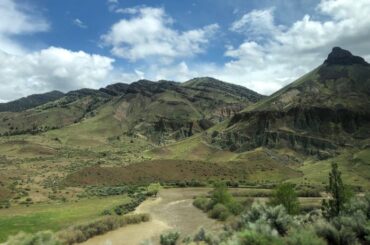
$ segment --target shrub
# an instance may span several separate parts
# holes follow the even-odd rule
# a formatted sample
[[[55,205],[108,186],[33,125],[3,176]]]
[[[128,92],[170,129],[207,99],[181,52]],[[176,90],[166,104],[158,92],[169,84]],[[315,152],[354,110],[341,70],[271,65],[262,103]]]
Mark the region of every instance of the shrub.
[[[116,206],[113,210],[117,215],[120,215],[127,214],[133,211],[146,199],[145,195],[139,194],[135,196],[134,196],[130,202]],[[108,213],[109,210],[106,210],[103,212]]]
[[[182,241],[186,243],[184,244],[189,244],[196,245],[194,244],[201,245],[217,245],[221,244],[220,239],[218,237],[206,232],[202,227],[198,232],[194,235],[193,240],[195,243],[190,243],[191,242],[191,238],[187,239],[185,239]],[[218,235],[221,237],[224,235],[224,233],[222,233]]]
[[[198,208],[206,212],[211,208],[211,203],[210,199],[203,197],[198,197],[193,201],[193,205]]]
[[[162,187],[161,187],[160,183],[152,183],[148,186],[147,190],[148,194],[153,196],[157,196],[158,193]]]
[[[291,214],[298,214],[299,212],[299,203],[297,194],[294,189],[294,185],[290,183],[284,183],[280,185],[274,190],[273,196],[270,199],[270,204],[275,206],[279,205],[283,205],[288,213]]]
[[[370,195],[368,194],[367,194],[363,197],[356,197],[352,198],[351,200],[344,205],[344,209],[342,213],[342,214],[351,216],[355,214],[357,212],[361,210],[368,220],[369,218],[370,220]]]
[[[242,205],[236,201],[234,199],[231,194],[227,191],[227,187],[225,183],[221,182],[214,183],[214,189],[210,199],[203,197],[199,197],[194,200],[193,205],[209,214],[209,217],[221,220],[225,220],[232,214],[236,215],[241,213],[243,209]]]
[[[285,239],[285,244],[288,245],[325,245],[327,244],[324,239],[321,238],[317,236],[315,232],[311,230],[301,229],[299,230],[295,230],[290,233]]]
[[[240,214],[243,210],[243,206],[239,203],[236,201],[233,200],[226,205],[226,206],[231,213],[235,215],[236,215]]]
[[[69,244],[80,243],[85,241],[94,236],[103,234],[107,232],[129,224],[135,224],[148,221],[150,219],[148,214],[132,214],[134,215],[129,215],[121,217],[113,216],[104,217],[94,221],[83,224],[73,226],[59,232],[58,235],[59,239],[65,244]]]
[[[21,232],[14,236],[11,236],[6,243],[8,245],[61,245],[62,243],[58,240],[56,238],[54,234],[50,231],[42,231],[35,234],[28,234]]]
[[[178,240],[180,235],[178,232],[174,232],[173,231],[160,235],[160,244],[163,245],[175,245],[177,240]]]
[[[224,221],[230,216],[230,212],[227,207],[220,203],[218,203],[209,211],[209,215],[211,218],[218,219]]]
[[[358,210],[357,212],[350,216],[341,216],[337,217],[332,220],[332,224],[339,230],[348,230],[353,232],[357,238],[363,241],[365,240],[366,236],[370,235],[370,228],[367,223],[368,223],[366,216],[361,210]]]
[[[213,190],[211,199],[214,204],[218,204],[218,203],[226,205],[232,201],[232,197],[230,193],[227,191],[227,187],[225,183],[223,182],[218,182],[214,184],[214,190]]]
[[[340,244],[340,236],[338,230],[333,226],[329,223],[325,221],[322,220],[317,222],[316,223],[314,226],[315,231],[318,236],[324,238],[327,242],[329,244],[334,244],[332,245]]]
[[[248,227],[251,223],[255,223],[260,222],[265,223],[269,225],[274,229],[281,235],[285,235],[287,232],[294,224],[292,217],[286,212],[285,208],[281,205],[275,207],[262,205],[257,203],[254,203],[249,211],[245,214],[241,216],[240,225],[242,227]]]
[[[259,233],[255,231],[250,230],[246,230],[242,232],[241,232],[238,237],[239,242],[235,244],[246,245],[282,245],[284,244],[282,240],[277,236],[264,234]]]

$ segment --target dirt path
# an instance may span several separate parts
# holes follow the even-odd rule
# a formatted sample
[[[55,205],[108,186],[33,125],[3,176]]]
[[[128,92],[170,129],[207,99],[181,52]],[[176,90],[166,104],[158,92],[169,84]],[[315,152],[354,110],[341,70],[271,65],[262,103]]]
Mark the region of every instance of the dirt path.
[[[90,239],[82,244],[85,245],[140,245],[140,243],[147,240],[152,242],[152,244],[159,244],[159,235],[167,230],[177,230],[183,235],[191,235],[198,231],[201,227],[211,231],[221,229],[222,225],[216,221],[208,218],[205,214],[192,205],[193,197],[198,195],[205,194],[211,189],[208,188],[175,188],[171,189],[165,189],[161,191],[156,199],[151,199],[147,200],[140,205],[135,212],[140,213],[149,213],[152,221],[135,225],[130,225]]]

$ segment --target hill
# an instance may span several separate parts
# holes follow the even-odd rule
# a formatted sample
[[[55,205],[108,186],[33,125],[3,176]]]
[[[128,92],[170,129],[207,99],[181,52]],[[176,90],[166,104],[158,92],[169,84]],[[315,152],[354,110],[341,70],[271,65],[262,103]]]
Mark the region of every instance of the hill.
[[[112,128],[115,133],[107,136],[133,135],[146,137],[156,143],[162,143],[168,140],[177,140],[202,131],[225,119],[230,117],[245,107],[264,97],[254,92],[239,86],[223,82],[210,78],[195,78],[183,84],[169,81],[162,81],[154,82],[147,80],[140,80],[131,84],[117,83],[98,90],[90,89],[83,89],[72,91],[53,101],[21,111],[0,113],[0,133],[4,135],[45,132],[54,129],[61,129],[72,124],[79,123],[77,127],[80,131],[84,131],[95,121],[100,120],[94,127],[95,132],[101,130],[107,131],[107,128]],[[95,133],[89,130],[89,134]]]
[[[42,105],[43,104],[56,100],[64,96],[64,93],[63,93],[59,91],[53,91],[42,94],[36,94],[32,95],[13,101],[5,103],[0,103],[0,112],[9,111],[13,112],[17,112],[25,110]]]
[[[223,148],[233,151],[241,152],[251,150],[259,147],[278,148],[289,148],[307,155],[313,155],[323,159],[333,156],[340,152],[342,148],[364,147],[369,142],[370,133],[370,65],[360,57],[354,56],[348,51],[335,47],[322,65],[270,96],[248,107],[231,118],[226,128],[211,140]]]

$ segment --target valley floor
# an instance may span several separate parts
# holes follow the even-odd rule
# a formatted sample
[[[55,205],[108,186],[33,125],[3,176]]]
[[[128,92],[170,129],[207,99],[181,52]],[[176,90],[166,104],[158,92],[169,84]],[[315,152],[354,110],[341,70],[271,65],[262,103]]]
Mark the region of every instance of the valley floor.
[[[160,235],[167,231],[172,230],[180,232],[182,238],[193,235],[202,228],[208,231],[216,233],[223,228],[223,223],[207,217],[207,214],[193,206],[193,198],[197,196],[203,196],[208,194],[213,188],[178,188],[162,189],[156,198],[149,199],[143,202],[135,211],[137,213],[148,213],[151,217],[151,221],[134,225],[127,226],[90,239],[82,244],[85,245],[140,245],[144,241],[149,241],[155,244],[159,244]],[[239,195],[239,198],[247,198],[243,195],[255,193],[258,189],[250,188],[233,188],[229,191],[235,195]],[[322,199],[321,197],[299,198],[302,206],[310,205],[319,206]],[[264,197],[253,198],[251,199],[262,202],[266,202],[268,198]],[[270,191],[265,188],[260,191]]]
[[[151,217],[151,221],[135,225],[130,225],[91,239],[81,244],[84,245],[134,245],[138,245],[147,240],[159,245],[159,239],[160,235],[167,230],[174,230],[178,231],[183,235],[192,235],[202,227],[210,231],[216,231],[222,229],[222,224],[212,219],[208,218],[206,214],[192,205],[193,197],[206,194],[212,189],[208,188],[173,188],[162,190],[155,199],[150,199],[144,202],[137,208],[135,212],[140,213],[148,213]]]

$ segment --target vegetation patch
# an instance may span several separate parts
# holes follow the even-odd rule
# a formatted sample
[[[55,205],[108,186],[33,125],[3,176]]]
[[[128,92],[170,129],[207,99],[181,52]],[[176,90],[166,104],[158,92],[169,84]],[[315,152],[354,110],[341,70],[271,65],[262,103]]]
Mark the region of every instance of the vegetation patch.
[[[198,208],[208,213],[209,217],[220,220],[224,221],[231,215],[236,215],[240,214],[243,209],[242,205],[233,198],[231,194],[227,191],[227,187],[225,183],[221,182],[215,183],[215,185],[210,198],[202,197],[198,197],[193,201],[193,205]]]
[[[324,201],[322,207],[323,213],[319,210],[314,210],[305,214],[300,214],[296,213],[297,195],[292,184],[282,184],[276,188],[269,204],[254,203],[251,208],[244,211],[237,219],[226,226],[225,232],[216,235],[212,235],[202,230],[191,240],[199,244],[232,244],[255,245],[337,245],[370,244],[370,195],[354,197],[350,198],[342,181],[340,172],[336,164],[332,164],[331,170],[329,176],[329,184],[327,188],[329,195],[328,201]],[[198,205],[202,206],[206,204],[198,200]]]
[[[109,216],[98,219],[94,221],[78,225],[73,226],[61,231],[57,233],[58,238],[65,244],[71,245],[76,243],[80,243],[85,241],[95,236],[100,235],[124,226],[131,224],[136,224],[149,221],[150,218],[148,214],[131,214],[133,215],[117,216]]]
[[[173,160],[152,160],[138,163],[123,167],[88,167],[68,175],[65,181],[66,185],[78,186],[91,185],[111,185],[134,184],[146,184],[155,182],[168,183],[174,183],[183,181],[190,182],[196,180],[202,182],[212,180],[231,180],[235,181],[242,180],[248,180],[258,172],[262,171],[267,175],[271,175],[271,180],[277,180],[283,177],[283,175],[277,174],[286,170],[287,174],[295,176],[301,175],[288,167],[280,166],[278,171],[272,166],[258,166],[260,167],[250,166],[246,163],[236,162],[231,162],[227,164],[212,163],[197,161]]]
[[[0,236],[0,242],[5,241],[9,235],[14,235],[21,231],[29,233],[35,233],[44,230],[49,230],[56,231],[67,227],[72,223],[81,222],[97,218],[100,216],[103,210],[111,208],[122,203],[129,202],[130,198],[123,196],[115,197],[96,198],[86,199],[75,202],[65,202],[49,204],[35,204],[31,206],[13,206],[7,209],[1,209],[0,212]]]

